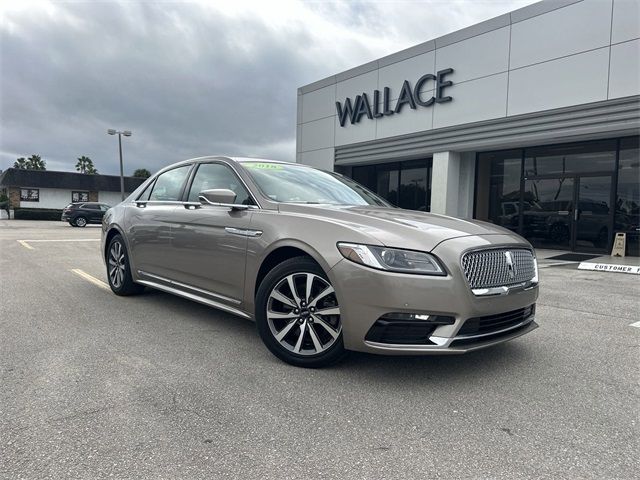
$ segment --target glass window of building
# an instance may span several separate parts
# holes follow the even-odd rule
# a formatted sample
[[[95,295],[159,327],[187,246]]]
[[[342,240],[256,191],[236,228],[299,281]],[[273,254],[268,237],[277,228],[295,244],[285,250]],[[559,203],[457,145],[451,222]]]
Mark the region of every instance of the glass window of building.
[[[432,159],[405,161],[353,167],[351,173],[351,178],[379,195],[394,205],[402,208],[423,211],[430,211]]]
[[[480,160],[486,162],[490,162],[490,187],[488,219],[494,223],[516,232],[519,232],[520,192],[521,186],[522,150],[517,150],[480,154]]]
[[[615,205],[615,218],[614,231],[627,233],[627,254],[640,256],[639,238],[640,234],[640,164],[639,137],[628,137],[621,139],[620,144],[617,190]]]
[[[615,170],[616,148],[616,139],[550,146],[529,148],[525,150],[525,177],[548,175],[563,175],[579,173],[600,172],[611,172]]]

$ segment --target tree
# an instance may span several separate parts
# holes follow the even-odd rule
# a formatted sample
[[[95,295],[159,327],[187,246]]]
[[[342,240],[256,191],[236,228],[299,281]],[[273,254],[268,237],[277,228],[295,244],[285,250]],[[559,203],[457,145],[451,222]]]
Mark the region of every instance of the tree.
[[[33,154],[27,160],[27,165],[26,169],[31,170],[46,170],[46,163],[39,155]]]
[[[139,168],[141,169],[136,169],[133,173],[133,177],[144,178],[149,178],[151,175],[150,171],[144,168]]]
[[[46,170],[46,163],[39,155],[33,154],[27,160],[23,157],[18,158],[14,163],[13,167],[18,169],[33,170]]]
[[[97,174],[98,172],[94,166],[93,162],[89,157],[85,156],[79,157],[75,167],[78,172],[85,174]]]

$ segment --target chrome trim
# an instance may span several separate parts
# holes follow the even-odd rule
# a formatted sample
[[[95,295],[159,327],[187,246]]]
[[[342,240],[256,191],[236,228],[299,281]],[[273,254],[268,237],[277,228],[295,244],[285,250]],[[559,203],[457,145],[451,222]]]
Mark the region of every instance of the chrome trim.
[[[492,287],[488,288],[472,289],[472,293],[476,296],[484,296],[507,295],[513,291],[520,290],[529,290],[538,286],[538,282],[529,281],[518,284],[507,286]]]
[[[236,228],[232,227],[225,227],[226,232],[231,234],[249,237],[257,237],[261,236],[263,232],[259,230],[241,229]]]
[[[231,313],[244,318],[251,319],[251,316],[240,310],[205,298],[200,296],[179,290],[165,285],[150,281],[144,280],[138,280],[137,283],[141,284],[179,296]]]
[[[432,352],[440,354],[452,354],[461,353],[491,346],[495,344],[502,343],[525,334],[538,327],[534,321],[536,315],[532,315],[522,322],[517,325],[498,331],[476,336],[441,337],[433,336],[428,339],[437,345],[411,344],[389,344],[364,340],[364,344],[377,349],[389,351],[406,352]],[[527,328],[517,332],[513,336],[503,337],[494,340],[490,340],[485,344],[481,343],[483,337],[502,333],[506,333],[519,328]],[[458,340],[469,340],[477,337],[480,345],[450,346],[453,341]]]
[[[522,321],[515,325],[499,330],[493,331],[488,333],[472,335],[458,335],[451,340],[466,340],[485,337],[495,335],[502,333],[507,332],[514,329],[522,327],[535,320],[535,314],[531,315]]]
[[[227,302],[237,304],[237,305],[242,304],[240,300],[235,299],[218,294],[186,284],[163,277],[145,272],[141,270],[137,270],[137,273],[146,277],[153,278],[160,281],[165,282],[178,287],[185,288],[192,290],[199,293],[214,297]]]
[[[258,207],[254,205],[234,204],[224,203],[212,202],[204,196],[200,195],[198,198],[202,204],[206,204],[211,206],[215,206],[229,208],[233,210],[241,210],[258,209]]]

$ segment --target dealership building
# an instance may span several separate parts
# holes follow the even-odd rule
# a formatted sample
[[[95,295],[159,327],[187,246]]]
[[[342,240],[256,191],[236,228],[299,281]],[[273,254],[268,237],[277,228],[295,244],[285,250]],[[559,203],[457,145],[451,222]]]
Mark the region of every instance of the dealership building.
[[[615,232],[627,232],[629,253],[638,255],[640,192],[640,2],[636,0],[545,0],[331,76],[297,89],[297,161],[348,175],[400,207],[489,221],[524,235],[537,247],[599,253],[611,249]]]

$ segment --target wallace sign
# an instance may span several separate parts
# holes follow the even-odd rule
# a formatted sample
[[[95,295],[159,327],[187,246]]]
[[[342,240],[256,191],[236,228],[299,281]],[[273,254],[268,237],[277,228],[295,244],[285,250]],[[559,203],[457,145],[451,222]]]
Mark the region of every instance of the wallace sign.
[[[416,109],[417,106],[428,107],[436,103],[441,103],[451,101],[453,97],[444,95],[444,89],[451,86],[453,82],[443,78],[454,71],[452,67],[438,71],[436,75],[426,74],[419,78],[412,89],[408,80],[404,81],[394,107],[390,106],[391,91],[389,87],[384,87],[382,99],[382,112],[380,102],[380,90],[374,90],[372,103],[366,93],[356,96],[353,104],[350,98],[345,99],[344,108],[340,102],[336,102],[336,107],[340,124],[343,128],[348,118],[351,124],[358,123],[364,114],[370,119],[391,115],[401,112],[402,107],[407,103],[411,109]],[[428,98],[423,98],[421,91],[425,84],[430,81],[434,82],[435,95]]]

